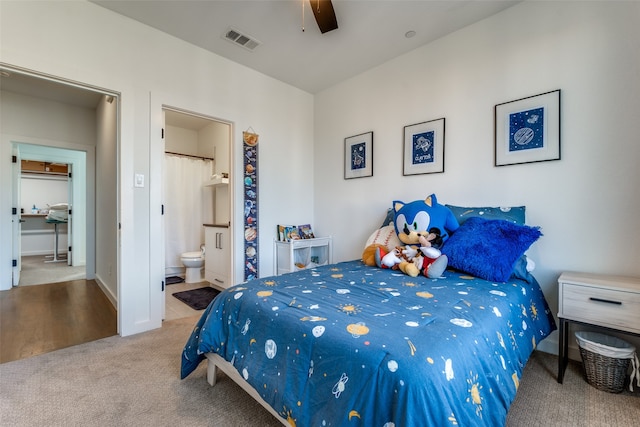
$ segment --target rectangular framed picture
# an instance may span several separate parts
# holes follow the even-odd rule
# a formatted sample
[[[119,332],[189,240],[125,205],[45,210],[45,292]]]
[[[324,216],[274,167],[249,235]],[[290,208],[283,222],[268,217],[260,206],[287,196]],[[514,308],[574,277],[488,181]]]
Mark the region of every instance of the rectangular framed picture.
[[[373,176],[373,131],[345,138],[344,169],[344,179],[360,178]]]
[[[406,126],[404,128],[403,175],[427,174],[432,173],[444,173],[444,164],[445,122],[445,118],[438,119]]]
[[[495,166],[502,166],[556,160],[560,160],[560,89],[496,105],[494,118],[495,134]]]

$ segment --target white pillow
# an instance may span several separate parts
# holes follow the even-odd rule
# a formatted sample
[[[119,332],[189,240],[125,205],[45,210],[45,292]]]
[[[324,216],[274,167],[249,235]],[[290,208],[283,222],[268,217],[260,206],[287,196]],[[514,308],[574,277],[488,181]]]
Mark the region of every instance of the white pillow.
[[[392,250],[397,246],[403,246],[403,245],[398,238],[393,225],[388,225],[375,230],[369,237],[365,245],[365,248],[373,244],[381,244],[385,246],[390,250]]]
[[[56,203],[58,204],[50,205],[49,206],[49,210],[67,210],[68,208],[68,204],[66,203]]]

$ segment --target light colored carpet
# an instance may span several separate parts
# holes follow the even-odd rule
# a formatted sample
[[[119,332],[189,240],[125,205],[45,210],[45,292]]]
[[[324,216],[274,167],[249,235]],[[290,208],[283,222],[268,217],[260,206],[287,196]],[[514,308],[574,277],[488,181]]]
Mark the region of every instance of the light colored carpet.
[[[614,394],[598,390],[588,384],[584,377],[582,363],[570,361],[562,384],[557,384],[557,357],[546,353],[535,351],[524,370],[518,391],[507,418],[507,427],[532,426],[559,427],[577,426],[586,427],[638,426],[640,422],[640,388],[634,387],[633,394],[626,389],[622,394]]]
[[[206,362],[185,380],[179,380],[179,371],[181,350],[196,320],[198,316],[165,322],[161,329],[125,338],[115,336],[18,361],[0,364],[0,426],[87,426],[280,426],[279,422],[222,373],[218,373],[218,384],[212,388],[206,383]],[[563,386],[556,383],[556,356],[536,352],[526,367],[517,396],[508,418],[507,426],[634,426],[640,418],[640,392],[616,395],[596,390],[582,379],[581,364],[570,363]]]
[[[0,364],[0,425],[5,426],[267,426],[281,426],[277,420],[223,374],[215,387],[210,387],[206,381],[206,363],[202,364],[190,377],[184,380],[179,379],[181,351],[190,332],[197,320],[197,316],[165,322],[161,329],[124,338],[115,336],[18,361]]]
[[[86,271],[85,266],[68,266],[66,262],[46,263],[44,261],[50,259],[43,256],[24,256],[21,258],[22,268],[20,275],[19,286],[27,286],[62,282],[82,279],[86,278]]]

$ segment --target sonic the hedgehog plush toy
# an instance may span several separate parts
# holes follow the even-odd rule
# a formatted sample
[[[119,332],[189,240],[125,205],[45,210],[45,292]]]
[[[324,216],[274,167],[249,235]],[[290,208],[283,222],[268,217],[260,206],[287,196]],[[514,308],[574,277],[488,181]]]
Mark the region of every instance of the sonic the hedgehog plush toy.
[[[398,269],[415,278],[421,271],[426,277],[433,278],[440,277],[448,265],[447,255],[442,255],[439,249],[448,238],[450,233],[456,230],[459,226],[458,222],[450,209],[438,203],[434,193],[425,199],[406,203],[399,201],[393,201],[394,219],[394,226],[399,240],[406,245],[389,252],[377,247],[375,258],[377,267]]]

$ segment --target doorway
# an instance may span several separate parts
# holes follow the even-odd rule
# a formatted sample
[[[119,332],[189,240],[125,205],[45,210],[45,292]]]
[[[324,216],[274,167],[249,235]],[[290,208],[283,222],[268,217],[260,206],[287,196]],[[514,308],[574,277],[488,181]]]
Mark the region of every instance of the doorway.
[[[14,150],[17,154],[16,166],[20,170],[14,177],[13,188],[15,205],[20,207],[18,212],[19,238],[14,240],[14,258],[18,260],[19,275],[14,276],[14,285],[25,286],[55,283],[86,278],[86,250],[87,246],[86,219],[86,153],[82,151],[70,150],[27,144],[14,143]]]
[[[0,174],[3,188],[10,189],[2,199],[3,208],[0,217],[3,223],[2,234],[8,237],[0,242],[0,253],[5,260],[0,267],[0,290],[13,293],[12,286],[20,284],[21,250],[16,252],[14,243],[21,244],[20,221],[20,208],[32,213],[34,203],[39,216],[47,209],[46,204],[59,204],[61,197],[35,202],[23,207],[17,202],[20,197],[14,184],[22,171],[18,158],[52,164],[66,164],[72,174],[72,190],[67,200],[71,208],[72,222],[67,218],[67,233],[72,243],[67,245],[62,227],[58,231],[60,253],[56,264],[64,266],[66,262],[83,269],[81,281],[90,286],[97,286],[116,311],[118,303],[118,235],[112,228],[118,217],[118,124],[119,94],[21,69],[3,67],[0,76],[0,98],[3,128],[0,153],[14,157],[13,173]],[[71,256],[63,261],[62,257],[71,245]],[[13,263],[7,263],[5,257],[12,257]],[[50,263],[41,262],[42,270]],[[10,215],[8,207],[10,202],[13,207]]]
[[[210,286],[206,278],[207,263],[205,262],[198,279],[185,274],[185,268],[181,261],[181,255],[190,252],[207,251],[207,246],[215,246],[206,242],[204,224],[230,224],[232,202],[228,185],[209,185],[214,177],[225,177],[228,184],[230,175],[231,131],[231,124],[227,122],[207,116],[170,107],[163,106],[164,152],[162,179],[163,185],[162,192],[164,212],[163,223],[163,264],[165,291],[164,320],[168,320],[195,315],[199,313],[171,295],[175,293]]]

